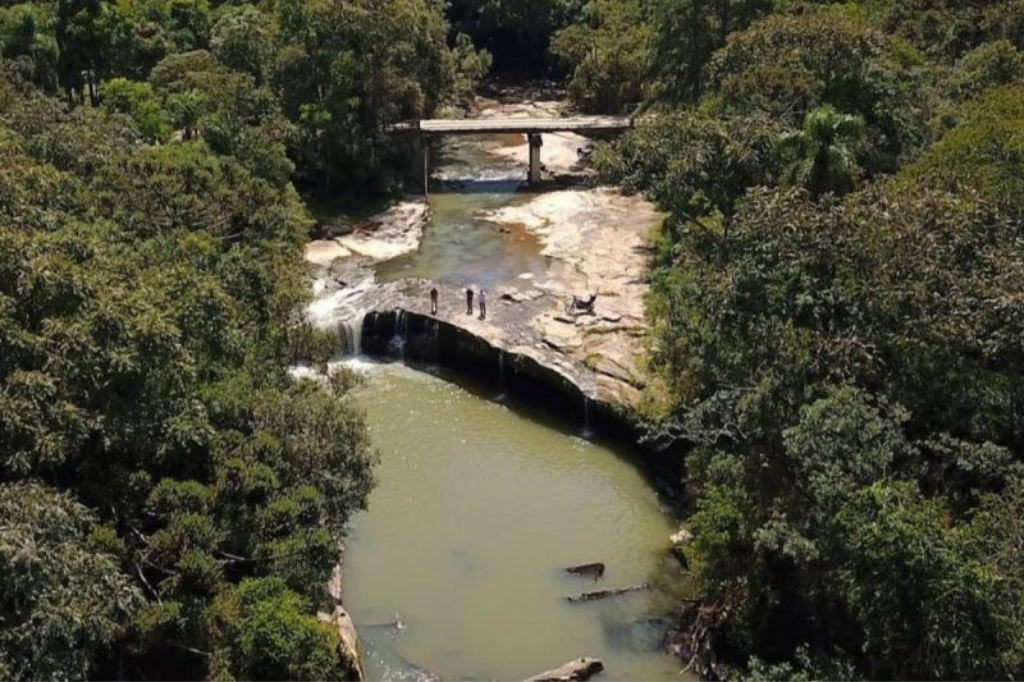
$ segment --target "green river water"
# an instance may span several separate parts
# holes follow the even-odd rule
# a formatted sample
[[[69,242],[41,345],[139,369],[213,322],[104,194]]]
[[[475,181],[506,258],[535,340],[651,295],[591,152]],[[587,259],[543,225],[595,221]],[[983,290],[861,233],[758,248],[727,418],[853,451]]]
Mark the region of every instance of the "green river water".
[[[627,452],[581,437],[578,425],[561,422],[538,409],[497,403],[498,386],[473,387],[397,364],[374,364],[357,359],[348,361],[367,373],[367,384],[359,392],[381,460],[368,511],[354,517],[344,563],[344,600],[359,630],[370,679],[521,679],[585,655],[602,659],[606,669],[599,679],[678,679],[680,663],[662,652],[661,639],[678,596],[669,592],[680,571],[666,546],[677,524]],[[423,276],[463,285],[489,286],[525,275],[542,278],[545,264],[536,239],[521,230],[502,231],[473,213],[529,198],[513,191],[524,168],[494,163],[471,139],[449,146],[441,175],[461,182],[431,196],[433,215],[419,252],[377,267],[380,279]],[[653,589],[580,604],[567,603],[565,596],[647,582]],[[599,581],[567,575],[564,567],[588,562],[605,562],[607,572]]]
[[[666,589],[679,567],[667,552],[667,539],[676,527],[641,472],[621,453],[544,420],[542,415],[511,409],[429,374],[397,365],[370,365],[361,398],[381,460],[378,486],[370,497],[369,511],[355,518],[345,560],[345,601],[361,634],[369,677],[376,679],[418,678],[428,671],[445,679],[522,679],[580,656],[600,657],[606,666],[605,679],[676,679],[680,665],[659,650],[665,623],[675,601]],[[569,604],[565,597],[582,591],[634,584],[648,581],[654,589],[587,603]],[[599,581],[567,575],[563,567],[595,561],[606,563],[606,573]]]

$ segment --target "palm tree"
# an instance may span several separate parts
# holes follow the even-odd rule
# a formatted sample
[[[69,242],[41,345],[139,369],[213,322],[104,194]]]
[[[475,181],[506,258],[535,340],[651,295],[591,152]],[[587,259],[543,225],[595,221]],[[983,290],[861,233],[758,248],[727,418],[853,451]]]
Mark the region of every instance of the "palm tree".
[[[780,141],[781,150],[795,158],[784,172],[783,179],[788,184],[804,186],[815,200],[825,193],[844,194],[852,190],[860,169],[857,165],[854,150],[865,134],[865,124],[861,117],[842,114],[829,104],[809,112],[806,116],[801,130],[783,136]]]
[[[205,98],[198,92],[190,90],[171,96],[168,101],[167,108],[174,126],[182,132],[182,139],[189,142],[195,135],[197,126],[204,112],[205,104]]]

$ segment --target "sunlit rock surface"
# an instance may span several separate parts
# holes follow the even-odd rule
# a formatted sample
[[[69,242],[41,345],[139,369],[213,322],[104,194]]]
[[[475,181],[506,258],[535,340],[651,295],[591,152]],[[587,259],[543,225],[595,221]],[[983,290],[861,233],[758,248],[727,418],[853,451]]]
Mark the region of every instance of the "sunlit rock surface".
[[[487,156],[469,170],[475,175],[461,181],[449,180],[451,175],[466,177],[466,163],[434,173],[455,187],[439,197],[445,203],[445,220],[457,221],[459,208],[465,208],[465,225],[456,222],[456,235],[445,248],[458,249],[480,231],[490,230],[487,257],[512,263],[529,258],[541,263],[541,271],[519,272],[505,262],[493,272],[505,273],[487,287],[488,315],[481,319],[475,299],[473,315],[466,312],[463,271],[433,270],[429,278],[373,280],[380,263],[415,253],[432,226],[430,202],[413,199],[402,203],[348,235],[309,244],[306,258],[318,267],[316,299],[309,309],[310,320],[329,328],[347,320],[346,338],[358,338],[361,347],[375,334],[403,334],[394,322],[376,318],[372,329],[365,315],[403,310],[463,329],[500,352],[526,357],[568,379],[589,399],[615,407],[637,408],[646,381],[643,362],[647,349],[646,295],[651,256],[649,242],[663,216],[644,198],[624,195],[614,188],[579,186],[543,192],[509,192],[483,209],[474,199],[474,179],[482,185],[493,171],[486,163],[506,163],[518,155],[525,161],[526,143],[514,135],[492,135],[474,142]],[[548,168],[567,173],[583,171],[577,149],[589,148],[590,141],[575,135],[544,135],[543,161]],[[558,113],[558,102],[504,103],[479,99],[476,116],[550,116]],[[573,313],[565,308],[574,295],[582,298],[597,294],[594,314]],[[440,292],[437,317],[431,316],[429,291],[435,288]],[[460,192],[466,192],[464,206],[459,203]]]

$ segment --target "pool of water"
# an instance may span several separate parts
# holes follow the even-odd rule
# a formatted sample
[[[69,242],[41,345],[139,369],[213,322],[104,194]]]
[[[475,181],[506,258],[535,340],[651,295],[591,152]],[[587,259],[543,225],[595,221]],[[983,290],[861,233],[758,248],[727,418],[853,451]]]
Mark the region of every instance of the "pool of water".
[[[585,655],[604,660],[603,679],[678,680],[679,663],[660,650],[666,619],[679,598],[670,591],[680,571],[667,551],[667,538],[678,526],[625,451],[581,438],[571,425],[552,423],[543,415],[515,409],[488,399],[492,389],[468,390],[437,376],[394,364],[357,363],[368,379],[359,393],[381,460],[368,511],[353,519],[345,560],[345,601],[360,632],[370,679],[521,679]],[[580,604],[566,602],[566,595],[647,582],[653,589]],[[565,574],[565,566],[598,561],[606,564],[605,576],[597,581]]]
[[[486,143],[498,141],[502,136],[454,137],[444,142],[444,152],[433,172],[435,183],[430,195],[431,217],[424,230],[422,243],[418,251],[378,265],[378,277],[384,281],[407,278],[425,278],[459,285],[487,289],[525,277],[542,282],[546,271],[546,262],[537,239],[521,226],[500,226],[479,217],[482,212],[529,200],[532,194],[522,191],[526,163],[515,165],[486,153]]]

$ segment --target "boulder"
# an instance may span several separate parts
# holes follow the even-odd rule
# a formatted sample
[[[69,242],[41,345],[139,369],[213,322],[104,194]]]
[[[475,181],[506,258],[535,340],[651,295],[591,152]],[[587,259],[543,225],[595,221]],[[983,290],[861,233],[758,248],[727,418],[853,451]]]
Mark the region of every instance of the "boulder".
[[[679,531],[670,536],[670,541],[673,546],[685,546],[694,539],[692,533],[688,530],[682,527]]]
[[[684,550],[687,545],[692,541],[693,537],[692,532],[682,527],[679,531],[670,536],[671,548],[672,555],[679,561],[681,566],[686,569],[690,566]]]
[[[592,658],[581,658],[569,662],[558,668],[553,669],[528,678],[525,682],[568,682],[580,680],[587,680],[602,671],[604,667],[600,660]]]
[[[361,682],[366,679],[355,625],[346,610],[341,605],[336,605],[332,614],[319,613],[318,617],[321,621],[329,624],[334,627],[339,636],[339,656],[347,672],[345,679]]]

